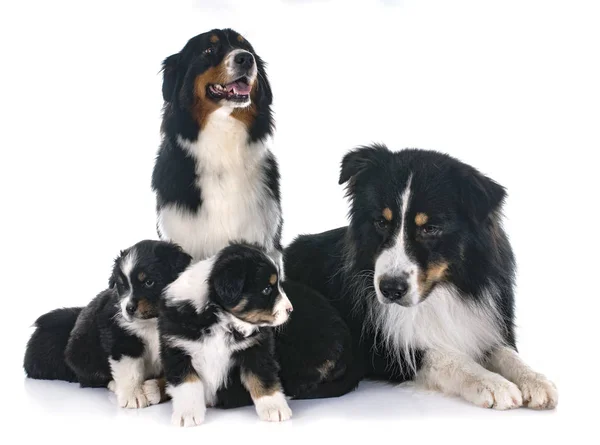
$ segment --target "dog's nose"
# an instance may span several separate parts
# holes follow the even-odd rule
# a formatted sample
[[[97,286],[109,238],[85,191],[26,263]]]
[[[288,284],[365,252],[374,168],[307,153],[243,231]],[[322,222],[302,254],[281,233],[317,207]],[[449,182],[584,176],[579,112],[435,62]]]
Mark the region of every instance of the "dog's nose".
[[[137,307],[137,304],[131,301],[129,302],[128,302],[126,306],[126,310],[129,315],[133,315],[136,311]]]
[[[405,296],[408,290],[408,283],[405,278],[397,277],[393,277],[391,278],[385,278],[380,281],[379,288],[383,296],[389,300],[394,301],[398,300]]]
[[[292,313],[293,311],[293,307],[291,304],[285,308],[285,310],[288,315]]]
[[[240,66],[240,67],[244,69],[248,69],[252,67],[254,63],[254,58],[252,54],[244,51],[239,53],[235,55],[234,60],[235,64]]]

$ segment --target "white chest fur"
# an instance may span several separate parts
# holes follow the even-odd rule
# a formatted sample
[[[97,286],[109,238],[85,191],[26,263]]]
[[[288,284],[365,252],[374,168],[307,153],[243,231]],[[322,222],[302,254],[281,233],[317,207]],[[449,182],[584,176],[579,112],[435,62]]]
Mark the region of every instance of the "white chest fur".
[[[145,377],[148,378],[158,377],[161,373],[162,367],[160,359],[159,342],[159,337],[156,318],[147,320],[140,320],[136,319],[130,322],[124,320],[120,323],[122,327],[131,333],[142,339],[145,345],[144,353],[143,357],[144,361]]]
[[[196,142],[179,139],[178,144],[194,156],[196,164],[197,184],[201,191],[202,204],[198,212],[194,213],[174,205],[168,205],[161,209],[158,216],[160,229],[165,237],[179,244],[197,260],[203,259],[215,254],[233,240],[243,240],[261,244],[269,251],[273,249],[273,238],[281,219],[280,208],[270,194],[266,184],[265,163],[268,152],[263,142],[249,144],[247,130],[244,124],[230,116],[230,110],[221,108],[210,115]]]
[[[195,341],[178,338],[169,338],[171,345],[182,349],[190,356],[193,368],[200,377],[203,384],[206,406],[212,406],[216,401],[216,396],[217,390],[226,384],[230,369],[233,363],[232,354],[236,351],[246,348],[251,340],[232,343],[232,333],[227,329],[223,323],[215,324],[211,329],[211,334],[203,338],[199,341]]]
[[[396,353],[402,354],[410,367],[414,368],[414,349],[437,349],[464,353],[477,360],[492,347],[501,343],[497,311],[493,307],[491,298],[487,298],[488,304],[480,305],[470,304],[463,301],[458,294],[458,290],[452,287],[440,287],[434,290],[427,300],[413,307],[407,308],[392,304],[384,305],[375,300],[371,309],[371,320],[386,342],[388,347]]]

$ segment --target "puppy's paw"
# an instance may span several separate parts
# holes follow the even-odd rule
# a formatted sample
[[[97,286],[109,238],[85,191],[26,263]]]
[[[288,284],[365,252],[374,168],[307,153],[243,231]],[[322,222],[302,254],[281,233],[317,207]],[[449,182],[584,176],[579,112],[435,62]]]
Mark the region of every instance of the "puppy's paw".
[[[191,427],[199,425],[203,423],[205,418],[206,408],[204,407],[198,407],[191,409],[192,408],[182,411],[174,410],[172,415],[171,422],[173,425],[181,427]]]
[[[136,387],[132,388],[129,388],[125,390],[119,388],[115,388],[115,391],[117,398],[118,403],[120,407],[125,408],[133,409],[142,408],[149,406],[149,402],[146,396],[142,387]]]
[[[112,380],[108,383],[107,388],[108,390],[114,393],[116,392],[116,385],[114,380]]]
[[[502,410],[513,409],[522,406],[523,400],[521,392],[515,384],[498,375],[497,377],[491,378],[478,379],[466,385],[462,396],[467,400],[481,407]]]
[[[553,409],[557,406],[558,400],[558,392],[555,384],[541,374],[529,374],[519,381],[518,385],[523,396],[524,405],[533,409]]]
[[[153,405],[158,404],[163,400],[163,392],[160,384],[158,379],[151,379],[145,381],[142,388],[143,392],[147,399],[149,405]]]
[[[288,420],[292,417],[292,412],[288,405],[284,395],[280,391],[272,395],[261,397],[255,401],[256,410],[260,419],[265,421],[278,422]]]

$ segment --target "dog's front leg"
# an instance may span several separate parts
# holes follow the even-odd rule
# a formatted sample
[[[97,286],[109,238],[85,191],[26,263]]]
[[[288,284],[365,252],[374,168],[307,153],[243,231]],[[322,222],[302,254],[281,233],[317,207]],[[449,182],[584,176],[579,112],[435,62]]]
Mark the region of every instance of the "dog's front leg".
[[[429,389],[437,390],[449,395],[459,396],[470,402],[482,407],[503,410],[517,408],[522,405],[522,396],[518,386],[501,376],[486,369],[465,354],[441,350],[427,350],[424,355],[422,367],[417,374],[417,382]]]
[[[555,408],[558,402],[558,393],[555,385],[543,375],[534,371],[525,363],[514,349],[507,347],[498,347],[492,352],[488,361],[488,366],[490,370],[498,373],[517,385],[521,392],[523,397],[523,402],[525,406],[535,409],[551,409]]]

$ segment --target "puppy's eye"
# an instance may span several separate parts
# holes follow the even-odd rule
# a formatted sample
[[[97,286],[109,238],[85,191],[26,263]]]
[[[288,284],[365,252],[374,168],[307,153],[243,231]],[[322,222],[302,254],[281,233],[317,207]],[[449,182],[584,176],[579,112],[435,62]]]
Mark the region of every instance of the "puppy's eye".
[[[154,286],[155,282],[152,280],[148,279],[144,281],[144,287],[148,288],[152,288]]]
[[[210,48],[205,49],[202,54],[205,55],[209,55],[213,54],[214,50],[214,48],[212,47],[208,47]]]
[[[426,236],[437,236],[441,234],[442,233],[442,229],[440,227],[432,225],[428,225],[421,227],[421,233]]]
[[[383,219],[376,219],[374,222],[375,227],[379,230],[384,231],[388,229],[389,223],[387,220],[382,218]]]
[[[272,291],[272,286],[268,286],[262,290],[262,294],[266,296],[270,295]]]

